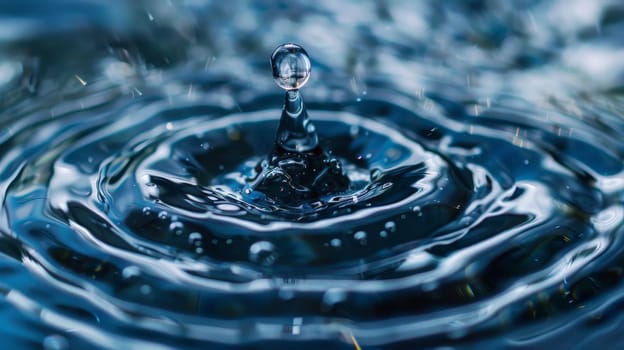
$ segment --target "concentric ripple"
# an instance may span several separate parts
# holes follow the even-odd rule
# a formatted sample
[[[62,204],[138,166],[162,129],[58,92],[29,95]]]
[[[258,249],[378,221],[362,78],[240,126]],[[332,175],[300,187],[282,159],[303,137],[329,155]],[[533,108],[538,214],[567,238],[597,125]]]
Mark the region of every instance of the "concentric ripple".
[[[367,101],[330,104],[322,111],[314,101],[310,105],[324,147],[343,162],[352,182],[350,189],[295,208],[277,204],[250,190],[244,179],[270,150],[279,110],[273,109],[235,113],[197,102],[163,100],[157,89],[140,99],[128,100],[109,88],[95,89],[70,104],[59,118],[41,122],[34,115],[2,141],[5,151],[20,143],[20,152],[4,152],[2,182],[4,190],[3,227],[20,247],[19,256],[34,273],[45,276],[45,288],[64,290],[59,298],[39,298],[24,289],[22,298],[87,334],[103,323],[117,326],[103,331],[116,342],[138,331],[146,335],[158,333],[159,342],[177,344],[182,340],[229,344],[300,341],[307,347],[324,340],[348,345],[353,334],[361,344],[369,346],[496,331],[550,314],[566,314],[571,305],[587,302],[586,284],[609,271],[600,256],[610,256],[624,212],[618,201],[622,165],[617,155],[622,150],[620,141],[566,120],[569,130],[550,129],[540,124],[539,114],[551,111],[491,108],[474,117],[439,95],[414,101],[370,90]]]

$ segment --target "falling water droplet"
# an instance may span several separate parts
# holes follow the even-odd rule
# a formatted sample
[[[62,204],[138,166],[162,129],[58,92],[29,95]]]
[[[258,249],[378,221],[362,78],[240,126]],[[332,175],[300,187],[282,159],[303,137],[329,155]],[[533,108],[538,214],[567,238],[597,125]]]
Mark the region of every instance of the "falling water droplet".
[[[311,64],[307,52],[301,47],[295,44],[288,43],[281,45],[275,49],[271,57],[271,63],[273,76],[277,85],[283,89],[288,91],[298,89],[305,85],[310,76],[311,70]]]
[[[251,262],[259,264],[265,266],[269,266],[273,264],[277,260],[278,256],[275,246],[271,243],[267,241],[260,241],[251,245],[249,249],[249,259]]]

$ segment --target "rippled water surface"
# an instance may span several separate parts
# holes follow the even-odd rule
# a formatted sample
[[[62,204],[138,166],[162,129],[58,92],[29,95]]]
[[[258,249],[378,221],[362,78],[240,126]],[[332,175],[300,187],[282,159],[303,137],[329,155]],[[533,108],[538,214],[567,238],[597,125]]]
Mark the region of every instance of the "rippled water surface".
[[[624,256],[624,7],[619,0],[525,1],[300,1],[119,1],[57,0],[43,3],[32,0],[0,4],[0,313],[2,343],[10,348],[79,349],[287,349],[530,348],[622,348]],[[339,162],[350,183],[344,189],[294,201],[252,185],[260,164],[271,153],[284,94],[273,82],[268,59],[274,48],[285,41],[305,46],[312,61],[312,78],[301,92],[324,149]]]

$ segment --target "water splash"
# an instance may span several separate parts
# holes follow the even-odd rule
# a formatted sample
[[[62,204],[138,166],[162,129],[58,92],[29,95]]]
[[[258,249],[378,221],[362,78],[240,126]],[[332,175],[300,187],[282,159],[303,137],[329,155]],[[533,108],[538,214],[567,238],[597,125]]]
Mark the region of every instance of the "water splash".
[[[151,2],[138,13],[162,30],[170,22],[175,30],[128,43],[117,37],[114,49],[93,50],[92,35],[61,36],[52,50],[41,43],[15,44],[17,52],[6,59],[0,152],[0,232],[1,316],[13,325],[5,343],[18,348],[64,346],[71,348],[176,347],[259,348],[414,348],[444,345],[453,347],[571,345],[619,339],[616,318],[621,293],[622,173],[622,122],[616,70],[608,82],[594,76],[588,95],[584,82],[564,60],[581,45],[604,44],[619,38],[617,10],[590,15],[602,32],[575,21],[571,34],[557,31],[544,3],[474,2],[377,4],[355,18],[345,17],[347,3],[304,5],[285,14],[279,6],[265,3],[272,17],[233,3],[209,6],[211,15],[235,12],[247,20],[230,24],[228,16],[212,15],[196,38],[194,25],[181,25],[192,12],[175,12],[176,4],[159,10]],[[262,191],[251,184],[274,149],[273,136],[280,123],[279,97],[271,93],[265,59],[277,34],[288,32],[316,51],[314,83],[304,91],[320,146],[348,179],[347,187],[296,201],[278,200],[274,188]],[[160,70],[167,58],[170,69]],[[327,40],[309,40],[319,34]]]

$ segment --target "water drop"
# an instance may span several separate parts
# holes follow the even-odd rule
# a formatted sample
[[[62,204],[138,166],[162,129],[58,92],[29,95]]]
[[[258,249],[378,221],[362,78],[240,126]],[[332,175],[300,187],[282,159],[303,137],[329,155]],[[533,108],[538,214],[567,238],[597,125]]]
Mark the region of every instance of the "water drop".
[[[180,235],[183,233],[184,225],[182,222],[176,221],[174,221],[170,223],[169,227],[169,231],[174,234],[179,236]]]
[[[148,216],[150,216],[152,213],[151,208],[148,207],[144,207],[143,209],[142,207],[142,211],[143,215]]]
[[[295,44],[290,43],[281,45],[275,49],[271,57],[271,63],[274,80],[278,86],[287,91],[300,89],[308,81],[311,71],[311,64],[307,52],[301,47]]]
[[[124,279],[129,279],[140,275],[141,271],[139,267],[134,265],[132,265],[125,267],[122,271],[122,275]]]
[[[354,234],[353,238],[357,241],[362,245],[366,245],[367,241],[367,233],[364,231],[359,231]]]
[[[168,216],[169,216],[167,212],[165,211],[161,211],[160,213],[159,211],[158,218],[161,220],[167,220]]]
[[[360,133],[360,129],[359,126],[355,125],[352,125],[350,128],[350,135],[352,138],[356,138],[359,134]]]
[[[330,243],[331,246],[337,248],[341,246],[342,245],[342,241],[340,239],[336,238],[335,238],[331,240]]]
[[[203,237],[201,233],[195,232],[191,232],[188,237],[188,241],[189,245],[196,246],[196,247],[201,245],[202,243]]]
[[[382,230],[383,231],[380,231],[379,235],[381,236],[379,237],[386,238],[388,236],[388,232],[384,230]]]
[[[385,229],[390,232],[395,232],[396,230],[396,226],[395,222],[391,221],[389,221],[385,223]]]
[[[151,286],[146,284],[144,285],[142,285],[139,290],[141,294],[146,295],[150,294],[152,290]]]
[[[43,348],[46,350],[62,350],[67,349],[69,348],[69,344],[67,340],[64,336],[56,334],[46,336],[43,341]]]
[[[380,169],[376,168],[370,172],[370,178],[371,182],[377,181],[383,174],[383,173]]]
[[[265,266],[269,266],[273,264],[277,260],[278,256],[275,246],[271,242],[265,241],[260,241],[251,245],[249,249],[249,261]]]

